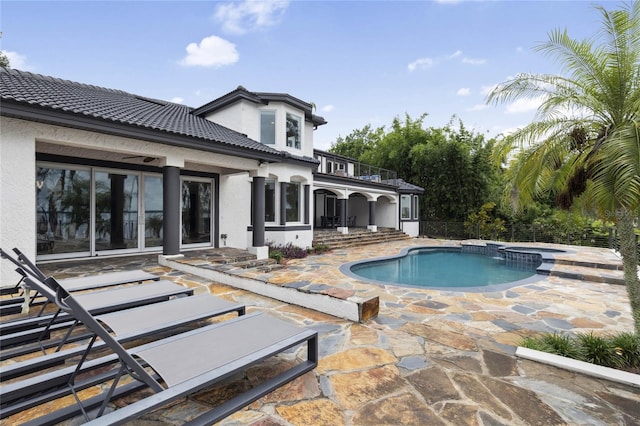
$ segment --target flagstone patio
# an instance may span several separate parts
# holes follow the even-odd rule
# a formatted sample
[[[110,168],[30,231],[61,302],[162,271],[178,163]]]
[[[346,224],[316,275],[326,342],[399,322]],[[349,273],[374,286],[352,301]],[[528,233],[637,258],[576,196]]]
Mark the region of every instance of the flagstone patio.
[[[451,241],[414,239],[338,250],[287,262],[286,268],[267,272],[248,270],[230,272],[261,281],[266,285],[293,285],[301,291],[326,291],[331,288],[363,297],[379,297],[378,316],[361,324],[262,296],[158,265],[154,255],[41,265],[59,277],[106,270],[141,268],[195,289],[246,304],[249,311],[260,310],[317,330],[320,334],[320,363],[315,370],[257,401],[247,408],[222,421],[223,425],[528,425],[629,425],[640,424],[640,389],[582,375],[515,357],[514,352],[521,338],[541,331],[609,333],[632,330],[632,321],[625,286],[548,275],[537,282],[497,292],[473,293],[372,285],[343,275],[338,269],[341,264],[356,260],[396,254],[408,246],[456,245]],[[252,380],[267,376],[287,359],[253,368],[245,377],[233,379],[225,386],[204,392],[144,417],[138,424],[179,424],[251,385]],[[558,256],[573,259],[575,264],[566,267],[582,268],[584,262],[617,265],[619,261],[608,249],[572,248],[572,254]],[[9,421],[21,422],[26,419],[15,417]]]

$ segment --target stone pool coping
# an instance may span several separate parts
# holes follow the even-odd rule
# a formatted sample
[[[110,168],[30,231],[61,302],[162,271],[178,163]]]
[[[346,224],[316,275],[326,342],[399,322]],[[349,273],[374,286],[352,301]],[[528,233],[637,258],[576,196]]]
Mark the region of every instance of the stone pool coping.
[[[387,286],[392,285],[401,287],[416,288],[428,290],[455,292],[488,293],[507,290],[514,287],[534,283],[543,279],[548,275],[553,265],[549,260],[553,260],[553,256],[546,256],[542,257],[542,263],[537,269],[537,273],[529,277],[519,280],[505,283],[482,286],[454,287],[438,286],[424,286],[394,283],[366,278],[352,272],[351,267],[358,264],[363,264],[371,262],[397,259],[405,256],[411,251],[426,249],[433,250],[460,251],[464,245],[468,246],[485,247],[485,245],[475,244],[463,244],[459,247],[445,246],[419,246],[403,248],[399,253],[394,255],[377,257],[372,259],[359,260],[350,262],[343,264],[339,267],[340,272],[351,278],[359,280],[365,283],[370,283],[379,286]],[[539,254],[542,252],[535,252],[530,250],[525,253]]]

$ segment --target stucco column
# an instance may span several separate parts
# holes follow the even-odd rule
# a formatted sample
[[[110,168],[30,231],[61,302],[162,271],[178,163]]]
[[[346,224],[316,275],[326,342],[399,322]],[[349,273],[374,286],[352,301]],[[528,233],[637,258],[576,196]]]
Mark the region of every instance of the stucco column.
[[[304,185],[304,223],[309,225],[310,221],[310,185]]]
[[[180,168],[173,166],[165,166],[163,169],[163,255],[176,255],[180,253],[180,241],[181,237],[180,222],[180,196],[181,192],[180,183]]]
[[[337,231],[344,234],[348,234],[347,219],[347,207],[348,199],[337,199],[339,213],[340,221],[339,219],[340,225],[337,229]]]
[[[265,177],[254,176],[252,182],[253,188],[252,213],[253,222],[252,227],[253,231],[252,240],[252,245],[255,247],[261,247],[265,245]]]
[[[280,185],[280,225],[284,226],[285,224],[286,226],[286,209],[287,185],[289,185],[285,182],[281,182]]]
[[[377,231],[376,218],[376,201],[370,201],[368,202],[369,210],[369,220],[367,229],[371,230],[372,231]]]

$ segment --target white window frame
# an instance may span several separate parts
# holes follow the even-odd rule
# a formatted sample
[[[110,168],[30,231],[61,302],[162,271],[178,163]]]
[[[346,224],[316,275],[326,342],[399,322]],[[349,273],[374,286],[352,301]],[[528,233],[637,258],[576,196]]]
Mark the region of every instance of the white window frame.
[[[402,194],[400,197],[400,216],[401,220],[411,220],[411,210],[412,202],[411,195],[406,194]],[[408,208],[408,217],[407,215],[406,217],[404,213]]]
[[[260,142],[266,145],[277,145],[277,111],[269,109],[260,110]],[[264,142],[262,139],[263,128],[262,125],[263,116],[267,113],[273,114],[273,143]]]

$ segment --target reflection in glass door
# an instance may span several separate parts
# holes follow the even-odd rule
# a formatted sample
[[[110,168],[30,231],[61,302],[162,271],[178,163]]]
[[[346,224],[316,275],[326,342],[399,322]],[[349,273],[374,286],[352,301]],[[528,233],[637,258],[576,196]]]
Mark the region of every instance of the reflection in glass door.
[[[90,193],[91,187],[90,170],[71,167],[38,165],[36,176],[36,212],[37,256],[57,255],[67,253],[81,253],[88,254],[90,249],[89,227],[90,221]]]
[[[138,175],[112,172],[95,172],[95,179],[95,251],[134,249],[138,248]]]
[[[163,240],[163,183],[162,176],[156,176],[144,175],[144,247],[146,248],[162,246]]]
[[[212,243],[212,217],[211,213],[212,207],[212,185],[211,181],[203,181],[183,179],[181,189],[182,194],[181,198],[182,208],[182,245],[208,243]]]

